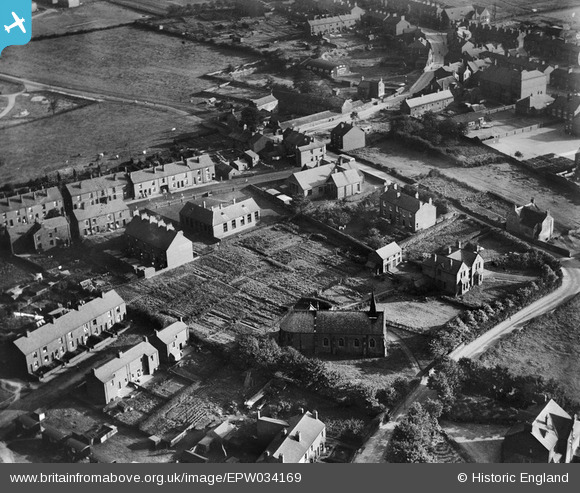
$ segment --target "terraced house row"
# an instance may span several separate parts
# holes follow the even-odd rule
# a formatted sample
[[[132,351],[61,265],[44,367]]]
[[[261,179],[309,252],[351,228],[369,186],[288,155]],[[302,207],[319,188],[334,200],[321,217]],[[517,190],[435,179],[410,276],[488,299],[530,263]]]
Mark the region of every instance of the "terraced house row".
[[[215,180],[215,165],[209,155],[200,155],[183,160],[133,172],[111,174],[66,184],[61,187],[53,187],[0,198],[0,244],[15,254],[46,251],[58,246],[68,245],[72,239],[80,239],[125,228],[132,218],[128,203],[178,192],[211,183]]]

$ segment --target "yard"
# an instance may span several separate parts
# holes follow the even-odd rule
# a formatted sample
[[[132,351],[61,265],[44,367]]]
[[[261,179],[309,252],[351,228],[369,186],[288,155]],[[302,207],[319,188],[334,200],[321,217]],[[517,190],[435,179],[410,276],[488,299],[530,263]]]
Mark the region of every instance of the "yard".
[[[442,428],[475,463],[497,463],[501,462],[501,444],[506,433],[510,427],[505,425],[499,425],[476,423],[459,423],[444,421],[440,422]]]
[[[435,298],[425,298],[418,300],[413,298],[405,299],[401,297],[397,297],[391,301],[387,300],[378,304],[378,307],[385,310],[386,320],[394,322],[406,326],[411,330],[421,333],[425,332],[435,327],[442,326],[461,312],[461,309],[453,305],[446,303]]]
[[[563,387],[570,399],[577,400],[580,393],[580,381],[577,377],[580,367],[580,331],[579,326],[580,296],[576,296],[553,312],[542,316],[529,323],[522,329],[513,332],[481,356],[481,361],[489,367],[498,364],[506,367],[516,375],[538,375],[548,379],[554,379]]]

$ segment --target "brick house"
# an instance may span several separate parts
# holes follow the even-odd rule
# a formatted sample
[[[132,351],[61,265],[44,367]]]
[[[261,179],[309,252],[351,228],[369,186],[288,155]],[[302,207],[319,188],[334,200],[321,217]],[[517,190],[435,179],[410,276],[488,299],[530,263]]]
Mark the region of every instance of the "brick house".
[[[422,263],[422,270],[424,275],[434,280],[435,284],[444,291],[456,296],[464,294],[474,286],[481,285],[483,281],[484,265],[484,260],[479,253],[479,247],[468,245],[464,246],[459,240],[455,248],[450,247],[442,254],[433,254]]]
[[[4,228],[4,234],[13,254],[17,254],[48,251],[56,247],[65,247],[70,245],[71,237],[70,225],[66,217],[62,216],[57,216],[31,224],[22,224],[9,228]]]
[[[564,121],[565,123],[565,132],[569,134],[578,135],[578,134],[575,130],[575,122],[580,114],[580,96],[576,95],[571,95],[567,96],[557,96],[553,102],[546,109],[546,114]]]
[[[161,330],[155,330],[155,335],[151,337],[150,342],[158,351],[161,362],[168,363],[174,363],[182,358],[183,354],[183,349],[187,346],[189,339],[189,329],[187,325],[181,321],[172,324]]]
[[[280,324],[279,337],[280,346],[291,346],[303,353],[313,355],[321,354],[346,355],[357,357],[383,357],[387,355],[387,330],[384,312],[377,310],[374,294],[371,299],[369,311],[320,310],[312,309],[300,310],[295,307],[285,316]]]
[[[316,462],[325,449],[326,437],[326,425],[318,419],[318,412],[313,413],[307,412],[294,416],[286,421],[278,420],[279,426],[268,427],[272,430],[277,430],[268,446],[258,459],[257,463],[307,463]]]
[[[180,212],[180,221],[183,228],[187,231],[194,233],[202,233],[213,237],[219,239],[225,238],[250,229],[254,227],[259,223],[260,219],[261,210],[253,198],[249,198],[239,201],[234,200],[232,204],[223,204],[220,202],[209,200],[203,201],[200,205],[190,201],[184,206]]]
[[[140,215],[134,216],[125,231],[124,238],[128,254],[146,264],[154,266],[156,270],[174,268],[193,261],[193,246],[191,241],[183,235],[183,232],[176,229],[173,224],[158,219],[144,212]]]
[[[112,328],[114,324],[124,321],[126,314],[126,306],[124,300],[112,289],[101,296],[66,313],[52,322],[44,325],[20,338],[16,339],[14,343],[21,356],[29,374],[33,374],[41,368],[61,359],[68,352],[75,352],[79,346],[85,345],[90,336],[99,334]]]
[[[42,222],[46,217],[64,216],[65,212],[63,196],[57,187],[51,187],[49,188],[0,199],[0,225],[8,229],[16,226],[25,224],[32,225],[36,222]]]
[[[185,190],[212,182],[215,178],[215,166],[210,156],[206,154],[190,158],[183,161],[170,163],[130,173],[129,177],[132,187],[132,191],[134,199],[143,199],[151,197],[160,196],[166,193],[173,193]]]
[[[454,97],[450,90],[445,90],[421,96],[407,99],[401,103],[401,113],[416,117],[420,116],[429,111],[432,112],[437,112],[442,111],[454,101]]]
[[[381,274],[392,271],[396,266],[402,262],[402,249],[396,242],[392,242],[387,245],[369,254],[367,260],[367,267],[371,268],[375,274]]]
[[[522,236],[532,240],[536,240],[547,241],[551,239],[553,235],[554,225],[554,220],[548,211],[543,211],[538,207],[533,198],[530,203],[522,206],[516,206],[507,214],[506,230],[511,233]]]
[[[122,390],[132,382],[139,382],[142,377],[153,374],[159,368],[159,358],[158,351],[145,339],[125,352],[119,352],[115,358],[96,368],[86,376],[87,392],[92,399],[102,404],[106,404],[116,399]]]
[[[331,132],[330,137],[331,141],[331,145],[334,149],[339,150],[344,152],[365,147],[366,143],[366,134],[361,128],[348,123],[342,122],[335,127]]]
[[[102,204],[106,204],[110,202],[126,200],[132,197],[128,179],[125,175],[119,174],[111,174],[67,184],[64,188],[64,200],[67,211],[73,211],[79,209],[85,209],[91,206]]]
[[[382,78],[378,80],[368,80],[362,79],[357,88],[357,94],[359,98],[364,100],[373,99],[378,99],[382,98],[385,94],[385,85]]]
[[[120,200],[115,200],[105,203],[98,203],[94,205],[89,205],[73,210],[71,214],[71,227],[74,237],[79,238],[83,238],[124,228],[131,221],[131,214],[128,207],[124,201]]]
[[[545,405],[538,406],[532,411],[527,412],[531,416],[527,420],[516,424],[509,429],[504,438],[501,449],[501,461],[505,463],[571,463],[580,461],[580,452],[579,448],[580,436],[580,422],[576,416],[571,416],[551,398]]]
[[[430,198],[428,202],[424,202],[419,199],[418,193],[413,196],[405,193],[398,189],[397,183],[389,186],[385,192],[381,195],[380,202],[380,215],[388,219],[393,224],[399,225],[413,232],[419,231],[430,227],[436,224],[436,208],[432,203]]]

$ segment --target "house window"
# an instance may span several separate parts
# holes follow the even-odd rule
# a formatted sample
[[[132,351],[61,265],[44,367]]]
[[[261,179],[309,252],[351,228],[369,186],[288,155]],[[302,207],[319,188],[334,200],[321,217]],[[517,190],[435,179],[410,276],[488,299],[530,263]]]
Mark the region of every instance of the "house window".
[[[254,214],[255,220],[258,221],[259,219],[259,213],[257,210]]]
[[[252,222],[252,216],[253,215],[249,214],[247,216],[247,222],[250,223]]]
[[[43,347],[42,351],[44,352],[42,353],[46,353],[47,351],[47,346]]]
[[[223,223],[223,231],[224,233],[228,231],[228,225],[227,223]]]
[[[360,347],[360,340],[358,339],[354,339],[354,346],[356,347]]]
[[[339,347],[344,347],[345,343],[344,344],[344,340],[343,338],[339,338],[338,343]]]
[[[375,348],[376,346],[376,342],[375,340],[371,338],[369,341],[369,347],[371,348]]]
[[[323,347],[329,347],[329,340],[328,338],[324,338],[323,341]]]
[[[243,215],[240,219],[240,224],[241,226],[245,225],[245,219]]]
[[[236,221],[235,219],[231,221],[232,230],[233,229],[237,228],[236,227]]]

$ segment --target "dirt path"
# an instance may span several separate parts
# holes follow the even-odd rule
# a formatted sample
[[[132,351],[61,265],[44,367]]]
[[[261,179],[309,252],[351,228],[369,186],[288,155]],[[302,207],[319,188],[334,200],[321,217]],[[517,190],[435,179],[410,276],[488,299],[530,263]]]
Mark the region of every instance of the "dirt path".
[[[5,98],[8,100],[8,104],[6,108],[2,111],[0,113],[0,118],[2,118],[8,114],[14,107],[15,106],[16,98],[20,93],[21,95],[23,91],[21,92],[5,96],[0,96]]]

